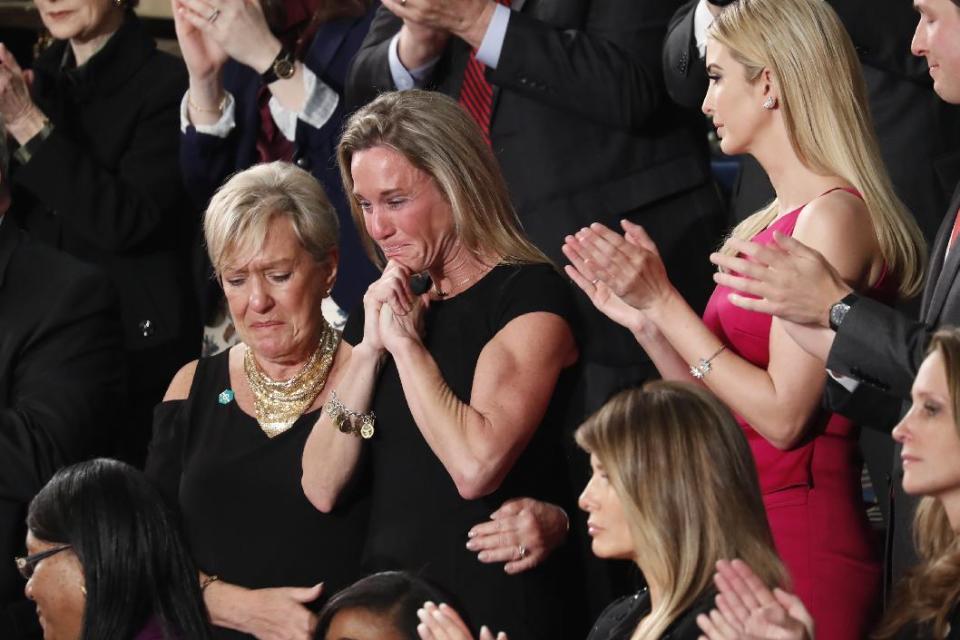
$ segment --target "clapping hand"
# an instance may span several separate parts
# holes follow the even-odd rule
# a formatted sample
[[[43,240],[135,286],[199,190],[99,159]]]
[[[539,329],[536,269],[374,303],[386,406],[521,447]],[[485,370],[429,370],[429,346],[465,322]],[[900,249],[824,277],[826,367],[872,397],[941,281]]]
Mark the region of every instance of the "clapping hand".
[[[191,73],[208,74],[213,70],[218,70],[227,56],[261,73],[268,69],[281,48],[281,42],[271,33],[259,0],[174,0],[174,9],[178,38],[185,37],[180,46],[185,47],[184,56]]]
[[[30,94],[31,72],[22,70],[12,53],[4,45],[0,43],[0,121],[4,122],[7,130],[20,144],[24,144],[41,130],[46,119],[44,115],[35,104]]]
[[[417,628],[421,640],[473,640],[473,636],[469,629],[457,612],[452,608],[445,604],[436,605],[427,601],[417,614],[421,622]],[[478,640],[508,640],[507,634],[500,632],[495,636],[487,627],[483,625]]]
[[[764,245],[737,239],[729,239],[730,246],[745,257],[737,257],[716,253],[710,256],[711,261],[724,269],[713,276],[716,282],[740,292],[730,294],[729,299],[732,304],[745,309],[770,314],[797,324],[829,327],[829,308],[852,291],[836,270],[820,253],[789,236],[775,232],[773,244]]]
[[[766,586],[747,564],[739,560],[718,562],[715,580],[719,593],[716,599],[717,608],[708,615],[700,615],[696,620],[708,640],[814,640],[813,620],[800,600],[794,595],[777,588],[772,591]]]

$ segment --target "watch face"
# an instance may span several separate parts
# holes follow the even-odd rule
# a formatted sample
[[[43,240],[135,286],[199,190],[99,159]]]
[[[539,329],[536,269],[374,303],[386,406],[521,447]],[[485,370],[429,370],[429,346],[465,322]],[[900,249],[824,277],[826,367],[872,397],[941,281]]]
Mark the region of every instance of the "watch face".
[[[288,79],[294,75],[295,67],[293,60],[285,58],[276,61],[274,65],[274,71],[278,78],[283,79]]]
[[[832,327],[835,331],[839,327],[850,308],[850,305],[843,302],[838,302],[831,307],[830,312],[830,319]]]

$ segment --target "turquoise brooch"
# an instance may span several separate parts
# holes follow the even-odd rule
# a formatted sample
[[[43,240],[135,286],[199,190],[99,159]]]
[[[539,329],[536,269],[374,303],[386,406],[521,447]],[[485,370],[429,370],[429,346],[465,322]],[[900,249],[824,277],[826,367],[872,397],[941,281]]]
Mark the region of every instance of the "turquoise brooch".
[[[233,401],[235,397],[234,391],[228,388],[222,391],[218,396],[218,402],[222,405],[226,405]]]

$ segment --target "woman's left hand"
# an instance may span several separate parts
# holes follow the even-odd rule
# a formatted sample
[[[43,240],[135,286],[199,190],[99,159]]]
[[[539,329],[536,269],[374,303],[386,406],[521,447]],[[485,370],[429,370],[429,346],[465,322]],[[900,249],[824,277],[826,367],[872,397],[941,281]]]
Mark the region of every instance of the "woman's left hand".
[[[176,11],[187,21],[202,32],[220,47],[231,58],[262,73],[268,69],[281,48],[281,43],[271,32],[260,4],[257,0],[175,0]]]
[[[532,568],[547,558],[549,554],[565,541],[569,530],[569,520],[565,511],[558,506],[529,498],[518,498],[507,501],[491,515],[489,521],[474,526],[468,533],[467,549],[478,553],[478,561],[485,563],[505,562],[504,569],[507,574],[517,574]]]
[[[590,274],[583,274],[588,280],[601,282],[623,301],[636,309],[643,310],[653,307],[672,293],[673,288],[667,277],[666,270],[655,244],[640,226],[624,220],[620,222],[626,234],[622,236],[599,223],[595,223],[575,233],[575,250],[589,266]]]
[[[21,69],[12,53],[2,44],[0,44],[0,118],[5,124],[6,129],[20,144],[24,144],[34,136],[43,128],[46,118],[34,102],[30,94],[30,74]]]
[[[429,293],[415,298],[407,311],[404,315],[396,313],[390,304],[384,304],[380,307],[379,326],[379,334],[385,348],[392,354],[403,348],[412,344],[421,344],[425,312],[429,305]]]
[[[416,629],[422,640],[473,640],[473,636],[469,629],[457,612],[452,608],[445,604],[436,605],[428,601],[417,611],[417,615],[421,622]],[[507,634],[500,632],[495,636],[487,627],[483,625],[478,640],[508,640]]]

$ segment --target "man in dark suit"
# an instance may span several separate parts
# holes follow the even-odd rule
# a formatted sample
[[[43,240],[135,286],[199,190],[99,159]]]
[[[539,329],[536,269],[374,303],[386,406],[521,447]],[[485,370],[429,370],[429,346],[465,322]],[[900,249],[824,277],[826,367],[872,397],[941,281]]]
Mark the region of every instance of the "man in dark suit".
[[[33,604],[24,598],[24,582],[10,559],[24,553],[26,505],[58,468],[102,450],[110,425],[123,425],[123,353],[119,306],[109,280],[96,269],[48,247],[30,242],[11,219],[3,219],[10,203],[5,161],[0,160],[0,560],[0,638],[13,639],[41,637]],[[0,127],[0,158],[5,159],[5,134]]]
[[[717,281],[760,298],[736,300],[738,306],[772,314],[788,321],[788,330],[809,351],[824,360],[832,376],[828,383],[827,397],[831,407],[865,424],[889,432],[902,415],[903,403],[910,401],[910,389],[932,333],[939,326],[960,324],[960,249],[951,242],[960,226],[960,188],[958,184],[935,239],[918,322],[900,312],[871,299],[857,296],[820,254],[790,238],[778,238],[779,245],[759,246],[744,242],[743,250],[758,261],[754,264],[720,255],[714,259],[723,267],[738,271],[751,280],[722,273]],[[920,15],[912,45],[913,54],[927,59],[937,95],[950,104],[960,104],[960,0],[913,0]],[[890,488],[892,514],[889,521],[888,542],[892,575],[896,577],[915,560],[911,537],[914,500],[900,492],[902,473],[898,444],[893,458],[894,480]],[[803,326],[804,331],[791,331],[790,323]]]

